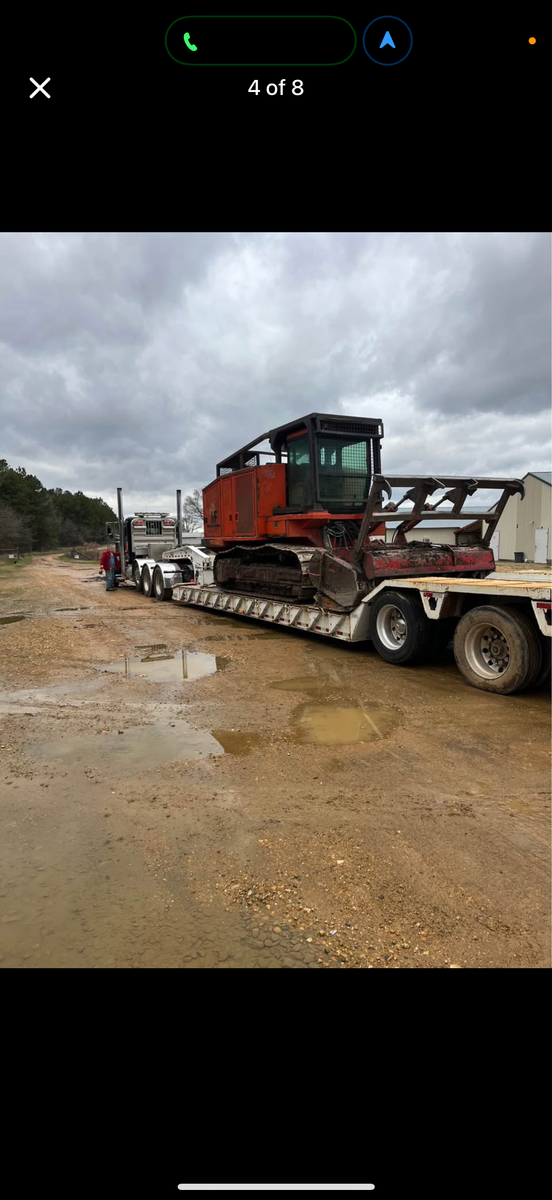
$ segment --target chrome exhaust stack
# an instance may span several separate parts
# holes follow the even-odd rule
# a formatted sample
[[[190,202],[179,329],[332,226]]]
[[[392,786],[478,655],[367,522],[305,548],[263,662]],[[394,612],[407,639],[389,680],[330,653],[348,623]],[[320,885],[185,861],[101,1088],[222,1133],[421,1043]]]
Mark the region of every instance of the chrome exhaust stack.
[[[125,575],[126,560],[125,551],[124,515],[123,508],[122,487],[117,487],[117,498],[119,529],[119,548],[121,563],[121,573]]]
[[[177,546],[181,548],[183,543],[182,530],[182,493],[180,488],[176,490],[176,502],[177,524]]]

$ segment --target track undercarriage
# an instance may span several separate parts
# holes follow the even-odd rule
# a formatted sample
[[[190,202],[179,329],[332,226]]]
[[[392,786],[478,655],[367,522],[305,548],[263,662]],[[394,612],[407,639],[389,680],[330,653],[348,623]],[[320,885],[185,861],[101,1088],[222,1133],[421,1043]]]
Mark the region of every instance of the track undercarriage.
[[[253,593],[275,598],[283,598],[304,603],[314,600],[317,589],[309,573],[309,566],[317,547],[308,544],[296,545],[274,543],[254,546],[237,546],[217,554],[214,567],[214,579],[218,585],[227,589]]]
[[[312,602],[333,609],[351,610],[383,578],[420,576],[436,573],[483,577],[494,569],[494,557],[491,550],[481,547],[462,547],[412,542],[402,546],[374,542],[366,544],[360,562],[353,560],[352,552],[347,550],[328,551],[310,544],[271,543],[257,546],[239,545],[215,555],[214,581],[221,588],[302,603]]]

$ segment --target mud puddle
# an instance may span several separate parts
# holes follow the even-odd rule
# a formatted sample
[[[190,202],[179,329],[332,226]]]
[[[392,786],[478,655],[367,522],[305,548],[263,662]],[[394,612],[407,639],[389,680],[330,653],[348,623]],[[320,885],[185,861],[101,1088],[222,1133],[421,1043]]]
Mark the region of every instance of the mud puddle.
[[[278,638],[277,634],[262,632],[253,632],[248,634],[242,633],[229,633],[221,632],[221,635],[214,635],[202,636],[196,639],[200,643],[208,642],[231,641],[231,642],[240,641],[249,641],[269,637]],[[280,635],[283,640],[286,635]]]
[[[301,743],[330,744],[346,744],[377,741],[385,737],[400,721],[400,713],[391,706],[379,705],[351,706],[335,703],[333,704],[306,704],[299,707],[293,715],[293,739]]]
[[[242,755],[249,754],[253,750],[263,743],[263,738],[261,734],[248,733],[244,733],[234,730],[212,730],[213,736],[220,744],[226,753],[233,755]]]
[[[103,671],[122,674],[127,678],[139,678],[143,677],[160,682],[168,682],[176,680],[196,680],[224,669],[228,664],[228,660],[221,657],[182,648],[175,652],[168,650],[165,644],[154,644],[149,646],[137,647],[142,652],[137,655],[128,656],[99,668]]]
[[[57,608],[51,611],[58,612],[63,612],[86,611],[89,609],[89,606],[73,606],[71,607],[67,607]]]
[[[79,611],[89,611],[89,606],[77,606],[73,607],[37,610],[33,610],[22,613],[16,613],[4,617],[0,617],[0,625],[4,625],[21,621],[28,619],[37,619],[54,616],[59,613],[63,613]]]
[[[323,673],[313,674],[307,674],[271,683],[270,686],[278,690],[302,692],[306,694],[321,694],[344,687],[339,674],[336,670],[330,670]]]
[[[116,730],[103,733],[52,739],[31,745],[26,749],[29,757],[45,762],[69,761],[71,766],[92,767],[112,771],[115,779],[117,770],[127,770],[131,767],[146,771],[171,761],[181,761],[223,753],[221,743],[207,731],[194,729],[181,719],[169,724],[155,723],[150,725],[133,727],[122,732]]]

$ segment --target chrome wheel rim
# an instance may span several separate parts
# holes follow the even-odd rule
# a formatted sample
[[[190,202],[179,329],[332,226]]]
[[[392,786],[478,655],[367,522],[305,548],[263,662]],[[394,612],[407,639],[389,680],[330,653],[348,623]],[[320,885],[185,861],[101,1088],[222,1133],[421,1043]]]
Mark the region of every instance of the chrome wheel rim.
[[[502,631],[491,625],[486,624],[476,626],[470,630],[465,638],[464,648],[467,661],[470,667],[479,675],[486,678],[492,679],[504,674],[510,663],[510,649],[506,636]]]
[[[377,615],[376,628],[380,640],[385,647],[392,650],[398,650],[404,645],[407,634],[407,622],[402,612],[395,606],[390,604],[382,606]]]

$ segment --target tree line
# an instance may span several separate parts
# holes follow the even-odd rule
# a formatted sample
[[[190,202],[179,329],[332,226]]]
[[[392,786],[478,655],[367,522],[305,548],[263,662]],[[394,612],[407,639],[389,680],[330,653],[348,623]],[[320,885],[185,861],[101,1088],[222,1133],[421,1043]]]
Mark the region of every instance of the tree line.
[[[105,522],[116,518],[113,510],[103,499],[86,497],[81,490],[74,493],[60,488],[46,489],[35,475],[28,474],[23,467],[12,468],[3,458],[0,462],[0,549],[11,549],[17,546],[22,550],[43,550],[95,541],[105,541]]]
[[[18,546],[20,550],[45,550],[63,546],[73,546],[88,542],[105,543],[105,523],[116,520],[116,513],[102,498],[85,496],[82,491],[72,492],[60,488],[46,489],[35,475],[28,474],[23,467],[12,468],[3,458],[0,462],[0,550],[10,550]],[[202,496],[197,489],[183,500],[183,530],[190,533],[203,526]]]

